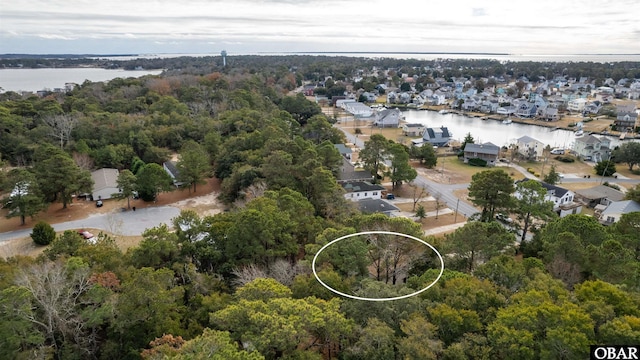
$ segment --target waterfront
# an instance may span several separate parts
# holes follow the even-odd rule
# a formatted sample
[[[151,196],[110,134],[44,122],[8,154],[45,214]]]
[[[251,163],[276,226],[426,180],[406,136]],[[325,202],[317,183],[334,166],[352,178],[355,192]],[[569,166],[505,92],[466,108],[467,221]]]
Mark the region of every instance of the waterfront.
[[[159,75],[163,70],[132,70],[91,68],[54,68],[28,69],[24,68],[22,69],[0,69],[0,84],[1,92],[14,91],[18,92],[23,91],[35,92],[41,90],[52,90],[56,88],[64,88],[65,83],[72,83],[81,84],[86,80],[97,82],[107,81],[118,78],[140,77],[146,75]]]
[[[515,142],[519,138],[526,135],[554,148],[571,148],[576,139],[574,131],[558,129],[558,130],[548,127],[517,123],[505,124],[496,120],[482,120],[478,118],[450,113],[442,114],[434,111],[414,110],[408,110],[403,112],[406,123],[419,123],[431,127],[447,127],[455,140],[462,141],[467,133],[471,134],[477,143],[490,142],[499,146],[505,146]],[[609,136],[612,146],[618,146],[621,142],[617,137]]]

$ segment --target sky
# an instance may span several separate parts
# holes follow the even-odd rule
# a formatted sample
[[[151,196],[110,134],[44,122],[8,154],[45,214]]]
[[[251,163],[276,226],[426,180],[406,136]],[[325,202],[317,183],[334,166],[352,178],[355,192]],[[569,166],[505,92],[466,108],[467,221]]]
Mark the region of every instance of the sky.
[[[51,54],[158,54],[162,53],[217,54],[224,49],[230,54],[252,54],[266,52],[443,52],[530,54],[640,54],[640,0],[442,0],[437,2],[426,0],[211,0],[87,0],[5,0],[0,9],[0,53]]]

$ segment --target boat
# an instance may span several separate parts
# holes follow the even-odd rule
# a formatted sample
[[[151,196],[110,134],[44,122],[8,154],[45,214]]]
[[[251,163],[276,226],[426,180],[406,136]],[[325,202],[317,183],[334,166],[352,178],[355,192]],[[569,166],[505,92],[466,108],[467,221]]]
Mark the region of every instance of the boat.
[[[579,129],[575,131],[575,136],[578,137],[584,135],[584,133],[582,129]]]
[[[501,122],[504,124],[511,124],[512,122],[513,121],[509,118],[506,119]]]
[[[449,112],[447,110],[443,109],[439,111],[439,114],[446,114]]]

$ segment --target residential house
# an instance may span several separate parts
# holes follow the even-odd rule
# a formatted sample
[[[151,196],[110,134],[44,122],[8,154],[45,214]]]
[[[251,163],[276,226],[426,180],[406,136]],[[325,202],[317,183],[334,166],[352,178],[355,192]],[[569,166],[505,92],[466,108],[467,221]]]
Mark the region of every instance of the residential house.
[[[517,106],[516,110],[515,115],[522,118],[530,118],[535,116],[536,114],[537,108],[535,104],[534,103],[526,102],[522,102]]]
[[[555,121],[559,120],[559,112],[557,108],[553,107],[548,107],[546,108],[540,112],[540,116],[542,120],[549,121]]]
[[[314,96],[314,92],[316,88],[316,85],[314,84],[306,84],[305,86],[304,84],[302,91],[305,96]]]
[[[366,102],[372,103],[377,101],[377,96],[375,93],[367,92],[363,92],[361,96],[363,96],[366,100]]]
[[[352,101],[350,102],[344,102],[340,105],[344,110],[356,117],[364,118],[365,117],[370,117],[374,115],[374,110],[370,107],[364,104],[359,102]]]
[[[356,169],[354,164],[353,164],[347,159],[343,157],[342,161],[342,165],[340,171],[337,175],[337,183],[354,182],[370,182],[374,180],[374,178],[371,172],[361,169]]]
[[[391,216],[395,213],[399,212],[400,209],[388,202],[384,200],[380,199],[365,199],[357,202],[358,207],[361,212],[367,214],[378,213],[382,213],[388,216]]]
[[[102,168],[91,173],[91,177],[94,183],[91,195],[94,200],[98,200],[99,199],[104,200],[112,198],[112,195],[121,192],[117,184],[117,180],[119,173],[118,169],[106,168]]]
[[[610,140],[606,137],[599,138],[592,135],[586,135],[581,137],[576,138],[573,147],[573,151],[584,160],[587,160],[597,162],[610,159]]]
[[[334,144],[334,146],[345,159],[351,160],[353,151],[352,150],[352,149],[344,144]]]
[[[603,104],[599,101],[589,102],[584,108],[583,111],[584,114],[598,114],[602,106],[600,105]]]
[[[379,127],[399,127],[399,124],[402,117],[402,112],[398,109],[384,109],[384,110],[376,112],[374,120],[373,125]]]
[[[567,110],[571,112],[582,113],[586,105],[587,101],[586,99],[582,98],[577,98],[569,101],[567,105]]]
[[[406,123],[402,125],[402,131],[403,135],[412,137],[421,136],[425,129],[425,127],[423,124],[415,123]]]
[[[433,145],[433,146],[437,146],[441,147],[446,145],[451,140],[452,136],[447,127],[442,127],[440,128],[426,128],[422,134],[423,142],[427,142]]]
[[[541,142],[535,139],[525,135],[517,139],[516,146],[517,144],[517,152],[528,160],[533,160],[535,161],[543,157],[543,152],[545,145]]]
[[[345,181],[340,184],[346,192],[344,195],[345,198],[352,201],[359,201],[365,199],[382,199],[382,192],[386,189],[382,186],[377,184],[373,184],[367,181]]]
[[[464,151],[464,162],[467,163],[471,159],[478,158],[486,161],[488,166],[494,166],[497,161],[500,149],[497,145],[488,142],[483,144],[476,144],[470,143],[466,144]]]
[[[598,185],[590,188],[578,190],[575,191],[576,199],[584,203],[588,208],[594,208],[599,205],[606,207],[613,202],[624,200],[625,194],[611,187],[603,185]]]
[[[545,188],[547,192],[544,199],[546,201],[550,201],[554,204],[553,209],[561,218],[571,214],[580,214],[583,206],[579,203],[574,202],[575,193],[573,191],[554,185],[543,182],[539,183]],[[514,196],[518,198],[522,196],[516,192]],[[529,179],[518,180],[521,181],[526,181]]]
[[[636,109],[635,103],[628,103],[626,104],[621,104],[617,105],[617,115],[616,119],[614,123],[618,131],[632,131],[635,129],[636,123],[638,116]]]
[[[184,183],[178,180],[180,175],[178,170],[176,166],[176,162],[174,161],[167,161],[163,163],[163,167],[165,171],[169,174],[173,181],[174,186],[179,187]]]
[[[606,208],[600,215],[600,222],[605,225],[610,225],[620,220],[622,215],[634,212],[640,212],[640,204],[632,200],[627,200],[623,201],[619,201],[610,203]]]

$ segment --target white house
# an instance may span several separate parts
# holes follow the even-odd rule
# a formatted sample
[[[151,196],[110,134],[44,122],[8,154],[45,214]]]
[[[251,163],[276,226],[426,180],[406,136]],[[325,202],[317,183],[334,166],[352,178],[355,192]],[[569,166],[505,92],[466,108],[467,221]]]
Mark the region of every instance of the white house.
[[[104,168],[91,172],[91,178],[93,179],[94,185],[92,191],[92,196],[94,200],[102,199],[103,200],[110,199],[112,195],[121,192],[117,185],[117,180],[119,173],[117,169],[108,168]]]
[[[569,101],[567,106],[567,110],[571,112],[582,112],[587,102],[587,100],[583,98],[577,98]]]
[[[626,200],[624,201],[618,201],[610,203],[605,210],[601,213],[600,218],[600,222],[605,225],[610,225],[620,220],[623,214],[634,212],[640,212],[640,204],[632,200]]]
[[[525,135],[517,139],[517,149],[518,153],[528,159],[533,160],[537,160],[543,157],[544,144],[541,142],[535,139]]]
[[[357,117],[369,117],[374,114],[374,110],[370,107],[362,103],[356,102],[345,102],[341,104],[344,110]]]
[[[581,213],[582,205],[578,203],[574,202],[575,193],[570,190],[543,182],[539,182],[547,191],[544,200],[552,202],[554,204],[553,209],[561,218],[571,214],[577,214]],[[521,195],[516,191],[513,196],[520,199]],[[530,179],[523,179],[522,181],[527,181]]]
[[[610,140],[605,137],[599,138],[592,135],[588,135],[582,137],[576,138],[573,147],[573,151],[584,160],[587,160],[597,162],[609,159],[610,153]]]
[[[404,123],[402,127],[402,131],[403,135],[412,137],[421,136],[425,129],[425,127],[423,124],[415,123]]]
[[[440,146],[438,147],[444,146],[451,140],[452,136],[447,127],[442,127],[438,128],[426,128],[423,133],[423,141],[428,142],[435,146]]]
[[[382,199],[382,191],[386,190],[383,186],[364,181],[347,181],[340,184],[346,192],[344,195],[345,198],[352,201],[357,201],[365,199]]]
[[[398,109],[385,109],[375,113],[375,119],[373,125],[379,127],[398,127],[402,116],[402,112]]]

